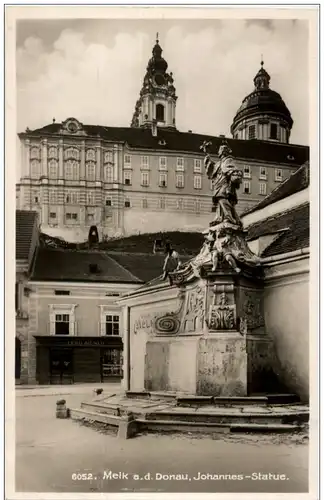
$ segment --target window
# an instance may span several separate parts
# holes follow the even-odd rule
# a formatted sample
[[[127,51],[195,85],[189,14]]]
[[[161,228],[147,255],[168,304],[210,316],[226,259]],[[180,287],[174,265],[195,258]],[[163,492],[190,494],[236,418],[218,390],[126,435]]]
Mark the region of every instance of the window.
[[[105,203],[106,206],[112,206],[112,200],[110,198],[106,198]]]
[[[162,170],[167,170],[167,158],[165,157],[160,157],[159,160],[159,169]]]
[[[55,335],[69,335],[70,329],[70,315],[68,314],[55,314]]]
[[[49,200],[50,204],[57,204],[57,193],[55,189],[50,189],[49,192]]]
[[[58,176],[58,165],[56,160],[51,160],[49,163],[49,177],[53,179],[56,179]]]
[[[142,208],[144,209],[148,208],[148,202],[146,198],[143,198],[142,201]]]
[[[167,174],[163,173],[160,173],[159,178],[159,186],[162,187],[167,187]]]
[[[64,152],[64,158],[67,159],[71,158],[77,160],[79,160],[79,150],[75,148],[69,147],[71,148],[67,148]]]
[[[265,167],[260,167],[260,171],[259,178],[262,180],[266,180],[267,178],[267,172]]]
[[[201,173],[202,170],[201,161],[200,159],[195,159],[194,162],[194,173]]]
[[[113,155],[112,151],[106,151],[104,154],[104,163],[113,163]]]
[[[194,209],[196,213],[199,213],[201,210],[201,204],[200,200],[195,200]]]
[[[48,151],[48,158],[57,158],[58,154],[57,148],[53,146],[51,146]]]
[[[40,174],[40,164],[38,160],[32,160],[31,163],[31,177],[34,178],[39,178]]]
[[[246,165],[244,167],[243,173],[243,177],[246,178],[251,178],[251,170],[250,166]]]
[[[131,165],[131,155],[127,154],[125,154],[124,157],[124,166],[126,167],[130,167]]]
[[[184,175],[182,174],[177,174],[176,177],[176,187],[179,188],[184,188]]]
[[[282,176],[282,169],[275,169],[275,181],[277,181],[281,182],[283,177]]]
[[[200,175],[195,175],[194,178],[194,188],[197,189],[201,189],[202,185],[202,180]]]
[[[95,161],[96,157],[95,158],[95,153],[94,149],[88,149],[86,152],[86,161]]]
[[[159,208],[161,209],[165,209],[165,200],[164,198],[160,198],[159,203]]]
[[[68,180],[77,180],[79,177],[79,169],[78,171],[79,166],[77,161],[73,160],[67,160],[64,166],[65,176],[65,178]]]
[[[66,204],[78,204],[78,192],[74,191],[68,191],[66,194]]]
[[[123,354],[121,348],[110,348],[103,351],[102,360],[102,374],[104,381],[106,376],[109,377],[113,375],[116,376],[123,376]]]
[[[149,186],[149,176],[148,172],[142,172],[141,175],[141,185],[144,186]]]
[[[266,183],[262,182],[260,182],[259,189],[259,194],[262,195],[266,195]]]
[[[88,181],[95,181],[95,163],[93,162],[89,162],[86,167],[86,177]]]
[[[256,135],[256,129],[255,125],[252,125],[248,127],[248,138],[251,139],[255,139]]]
[[[70,291],[66,290],[55,290],[54,293],[56,295],[63,295],[67,296],[70,295]]]
[[[246,194],[250,194],[250,183],[249,181],[245,181],[243,184],[243,193]]]
[[[164,121],[164,106],[161,104],[157,104],[156,107],[156,120],[159,121]]]
[[[68,213],[67,211],[66,216],[66,220],[72,220],[76,221],[78,218],[78,214],[76,213]]]
[[[126,199],[125,202],[125,208],[130,208],[131,206],[130,200],[128,199]]]
[[[141,159],[141,164],[142,168],[149,168],[149,160],[148,156],[142,156]]]
[[[52,219],[56,219],[57,215],[56,212],[50,212],[49,216],[51,220]]]
[[[132,172],[126,171],[124,173],[124,184],[127,185],[131,185],[132,181],[131,183],[132,178],[131,173]]]
[[[278,128],[277,124],[271,123],[270,126],[270,139],[277,140],[278,138]]]
[[[184,170],[184,158],[177,158],[177,163],[176,170],[179,171],[183,172]]]
[[[92,191],[88,191],[87,194],[87,205],[94,206],[95,204],[95,193]]]
[[[113,181],[114,172],[113,171],[113,167],[110,165],[106,165],[104,171],[104,177],[106,182],[112,183]]]
[[[181,198],[177,200],[177,210],[183,210],[183,201]]]
[[[110,336],[115,335],[115,336],[119,336],[119,316],[117,315],[106,315],[106,323],[105,334]]]

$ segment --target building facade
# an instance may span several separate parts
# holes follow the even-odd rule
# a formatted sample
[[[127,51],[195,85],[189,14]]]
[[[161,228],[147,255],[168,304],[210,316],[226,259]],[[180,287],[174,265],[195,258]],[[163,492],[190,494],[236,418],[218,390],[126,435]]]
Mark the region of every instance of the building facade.
[[[205,174],[200,146],[205,139],[212,141],[212,154],[216,155],[224,137],[213,137],[176,130],[176,93],[172,73],[167,72],[168,66],[162,55],[162,50],[157,40],[149,62],[130,127],[111,127],[84,125],[75,118],[69,118],[62,123],[53,123],[33,131],[28,129],[19,135],[21,146],[21,177],[17,190],[18,205],[21,209],[38,211],[43,232],[77,242],[85,241],[90,227],[96,224],[101,239],[108,237],[155,231],[157,226],[163,231],[182,229],[191,231],[200,230],[209,223],[211,208],[211,185]],[[244,180],[240,189],[238,208],[239,213],[256,204],[308,159],[308,147],[288,144],[292,120],[288,110],[278,94],[268,88],[270,76],[262,68],[255,78],[255,91],[247,97],[233,121],[232,129],[233,139],[227,140],[243,172]],[[279,126],[274,140],[274,124]]]

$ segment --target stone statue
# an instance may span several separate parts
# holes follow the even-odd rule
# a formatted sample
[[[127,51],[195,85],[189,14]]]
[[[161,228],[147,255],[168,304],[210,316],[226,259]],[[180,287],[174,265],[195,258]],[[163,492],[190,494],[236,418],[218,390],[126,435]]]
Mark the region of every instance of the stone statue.
[[[175,270],[168,273],[170,282],[181,283],[188,279],[190,275],[200,277],[202,268],[210,268],[211,272],[216,272],[220,268],[228,266],[236,272],[240,273],[242,265],[252,267],[260,264],[260,260],[248,247],[242,223],[236,211],[237,200],[237,191],[241,184],[243,175],[227,143],[221,145],[218,152],[218,159],[215,163],[211,158],[209,152],[211,143],[204,141],[200,149],[205,153],[204,163],[207,176],[212,181],[213,193],[213,203],[215,210],[215,216],[208,230],[204,231],[205,241],[199,254],[187,264],[183,266],[178,264]]]
[[[227,144],[220,146],[218,154],[220,160],[215,163],[210,157],[209,150],[211,143],[204,141],[200,149],[205,152],[205,156],[204,163],[207,176],[212,181],[213,193],[213,203],[216,213],[212,225],[225,222],[242,227],[241,222],[235,210],[235,206],[237,203],[237,197],[236,190],[239,188],[242,181],[242,172],[238,167]]]
[[[172,247],[171,243],[166,243],[165,247],[166,257],[164,262],[163,271],[163,278],[161,279],[165,280],[168,277],[170,272],[172,272],[171,273],[175,271],[180,267],[181,263],[179,254]]]

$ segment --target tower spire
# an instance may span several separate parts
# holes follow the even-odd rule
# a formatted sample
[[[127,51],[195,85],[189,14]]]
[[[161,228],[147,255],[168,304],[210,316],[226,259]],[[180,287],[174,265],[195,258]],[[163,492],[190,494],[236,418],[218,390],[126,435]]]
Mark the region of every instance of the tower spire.
[[[157,31],[156,36],[156,43],[159,43],[159,34]]]

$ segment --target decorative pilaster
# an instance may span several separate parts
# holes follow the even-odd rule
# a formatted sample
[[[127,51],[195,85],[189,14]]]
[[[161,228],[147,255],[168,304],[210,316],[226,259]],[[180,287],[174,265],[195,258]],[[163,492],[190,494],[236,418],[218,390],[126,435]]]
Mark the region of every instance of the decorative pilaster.
[[[96,148],[96,173],[95,177],[96,181],[100,181],[102,176],[101,175],[101,163],[102,165],[101,158],[101,148],[102,147],[98,146]]]
[[[25,174],[28,178],[29,177],[31,176],[30,163],[30,141],[31,140],[27,139],[25,141]]]
[[[64,177],[64,157],[63,152],[64,154],[63,147],[63,139],[60,139],[59,142],[59,179],[63,179]]]
[[[83,181],[85,180],[85,141],[82,141],[81,144],[81,156],[80,173],[80,180]]]
[[[41,143],[42,145],[41,152],[42,170],[42,176],[44,177],[48,177],[48,160],[47,162],[48,156],[47,143],[47,139],[43,139]]]
[[[119,149],[118,145],[115,144],[113,147],[113,154],[114,172],[114,183],[118,183],[119,179]]]

